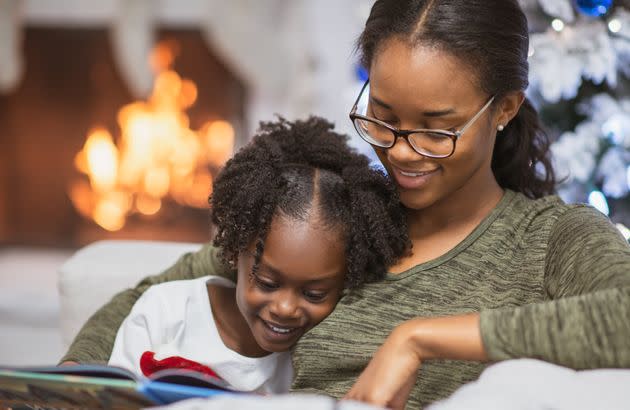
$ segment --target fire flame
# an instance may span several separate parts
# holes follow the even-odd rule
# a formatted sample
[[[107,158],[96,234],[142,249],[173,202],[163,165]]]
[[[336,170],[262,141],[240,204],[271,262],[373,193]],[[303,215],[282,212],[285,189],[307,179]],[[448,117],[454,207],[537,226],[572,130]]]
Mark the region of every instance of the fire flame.
[[[185,206],[205,208],[212,184],[211,168],[221,167],[232,155],[234,147],[234,129],[229,122],[221,120],[208,122],[197,131],[190,129],[189,118],[185,111],[193,105],[197,97],[197,87],[192,81],[182,78],[170,68],[174,57],[172,45],[161,43],[153,51],[151,62],[157,73],[152,93],[148,100],[130,103],[119,110],[117,119],[121,130],[117,143],[107,129],[97,127],[89,132],[82,150],[75,157],[75,167],[87,176],[88,181],[80,180],[72,184],[69,195],[79,213],[109,231],[121,230],[129,215],[135,213],[154,215],[161,210],[164,199],[168,197]]]

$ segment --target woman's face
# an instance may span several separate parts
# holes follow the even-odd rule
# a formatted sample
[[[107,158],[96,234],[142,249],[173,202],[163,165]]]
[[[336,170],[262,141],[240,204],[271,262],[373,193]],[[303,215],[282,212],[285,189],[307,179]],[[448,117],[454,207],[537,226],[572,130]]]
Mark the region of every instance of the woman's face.
[[[271,223],[265,243],[265,247],[256,273],[252,272],[254,261],[254,245],[250,246],[249,250],[240,254],[238,262],[238,275],[236,297],[238,307],[249,326],[256,342],[264,350],[270,352],[288,351],[303,334],[319,323],[332,312],[341,295],[343,288],[346,269],[345,248],[345,239],[340,231],[322,226],[314,217],[305,222],[284,217],[275,217]]]
[[[491,97],[480,90],[468,65],[446,53],[430,47],[412,47],[398,39],[390,39],[380,47],[373,60],[370,69],[370,96],[367,114],[401,129],[431,128],[455,131],[461,129],[488,101]],[[446,204],[445,199],[455,199],[452,194],[463,191],[473,195],[496,183],[491,167],[491,163],[497,124],[491,107],[457,140],[455,152],[449,158],[437,159],[425,157],[415,152],[403,138],[399,138],[393,147],[386,149],[374,148],[384,166],[397,183],[402,203],[409,209],[424,209],[437,204]],[[457,198],[470,198],[469,194]]]

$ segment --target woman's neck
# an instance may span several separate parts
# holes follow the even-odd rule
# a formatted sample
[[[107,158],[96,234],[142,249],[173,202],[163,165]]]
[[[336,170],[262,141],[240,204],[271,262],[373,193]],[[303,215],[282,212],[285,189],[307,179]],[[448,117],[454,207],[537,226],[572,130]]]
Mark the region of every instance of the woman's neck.
[[[455,247],[476,229],[475,228],[490,214],[500,201],[504,193],[503,189],[496,183],[477,188],[471,189],[472,185],[462,188],[440,201],[423,210],[408,210],[408,226],[410,238],[413,246],[410,253],[389,269],[392,274],[401,273],[418,265],[435,259],[445,254]]]
[[[471,231],[494,209],[504,194],[503,190],[494,179],[494,183],[479,187],[468,185],[461,188],[427,208],[419,210],[408,210],[408,221],[409,231],[411,239],[425,237],[443,232],[456,231],[466,227],[472,227]]]
[[[207,284],[207,290],[210,304],[214,320],[219,334],[224,344],[230,349],[244,356],[251,357],[262,357],[271,354],[262,349],[256,342],[247,323],[240,312],[236,303],[235,288],[231,288],[217,285]]]

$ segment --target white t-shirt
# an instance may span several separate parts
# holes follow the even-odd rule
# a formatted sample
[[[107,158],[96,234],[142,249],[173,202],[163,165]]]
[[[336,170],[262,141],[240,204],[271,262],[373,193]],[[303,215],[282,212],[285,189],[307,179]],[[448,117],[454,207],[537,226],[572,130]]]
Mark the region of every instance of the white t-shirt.
[[[109,365],[122,367],[142,376],[140,357],[147,351],[154,352],[156,360],[177,356],[208,366],[236,390],[242,391],[266,393],[284,393],[288,391],[293,374],[289,352],[275,353],[259,358],[246,357],[228,348],[221,339],[212,314],[206,284],[210,283],[223,286],[234,287],[234,283],[221,277],[208,276],[196,279],[168,282],[150,287],[138,300],[122,324],[117,334]]]

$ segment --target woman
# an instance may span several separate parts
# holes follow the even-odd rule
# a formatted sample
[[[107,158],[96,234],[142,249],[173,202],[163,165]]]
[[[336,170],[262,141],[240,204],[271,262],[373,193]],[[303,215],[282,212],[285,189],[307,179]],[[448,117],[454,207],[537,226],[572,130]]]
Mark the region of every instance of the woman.
[[[304,336],[294,349],[294,390],[319,392],[398,407],[418,408],[443,397],[479,375],[485,362],[530,356],[573,368],[630,367],[630,247],[607,219],[589,207],[565,204],[552,194],[555,182],[548,155],[548,141],[542,132],[536,112],[524,95],[528,82],[528,23],[516,0],[376,0],[358,44],[371,79],[350,114],[359,133],[374,149],[397,185],[406,210],[413,252],[390,269],[386,279],[347,293],[330,316]],[[106,360],[118,326],[139,294],[152,283],[211,274],[231,275],[216,261],[216,250],[208,246],[197,254],[184,256],[174,268],[117,297],[88,321],[65,359],[70,360]]]

